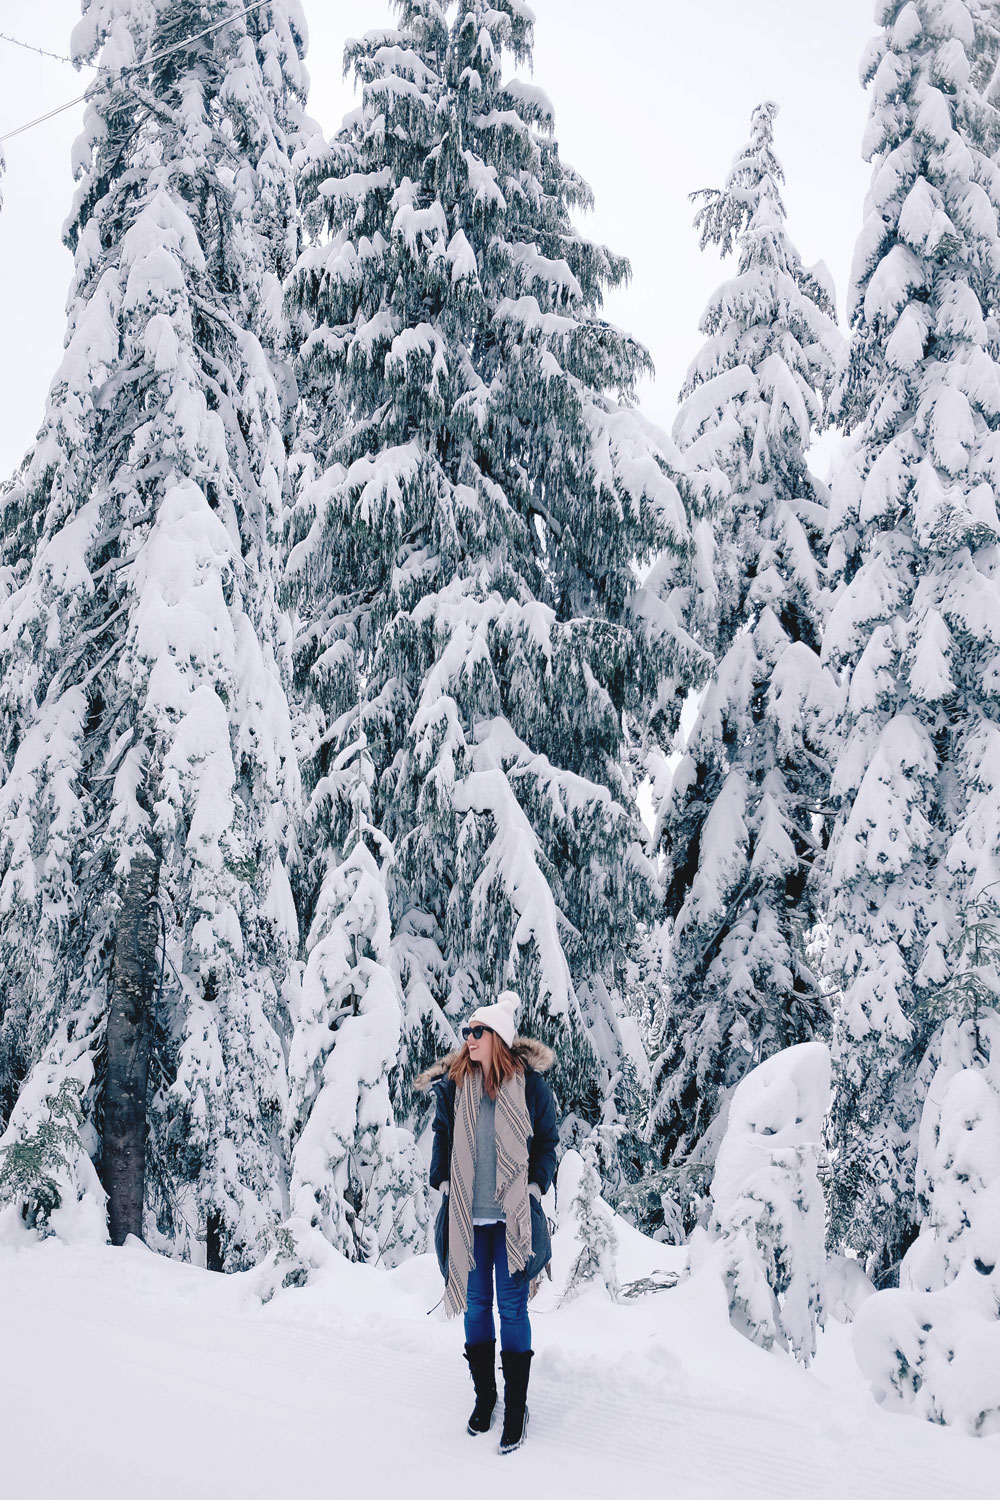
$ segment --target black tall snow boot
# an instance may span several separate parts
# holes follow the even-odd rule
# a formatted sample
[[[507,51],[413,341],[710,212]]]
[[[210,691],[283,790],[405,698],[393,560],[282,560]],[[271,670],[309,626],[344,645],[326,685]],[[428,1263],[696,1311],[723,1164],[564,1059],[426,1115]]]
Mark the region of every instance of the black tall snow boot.
[[[469,1366],[475,1390],[476,1398],[474,1409],[468,1421],[467,1432],[471,1435],[477,1435],[489,1430],[497,1397],[495,1366],[495,1340],[465,1346],[465,1358]]]
[[[499,1450],[501,1454],[512,1452],[521,1446],[525,1439],[529,1413],[526,1404],[530,1367],[533,1351],[516,1352],[504,1350],[501,1355],[505,1386],[504,1420]]]

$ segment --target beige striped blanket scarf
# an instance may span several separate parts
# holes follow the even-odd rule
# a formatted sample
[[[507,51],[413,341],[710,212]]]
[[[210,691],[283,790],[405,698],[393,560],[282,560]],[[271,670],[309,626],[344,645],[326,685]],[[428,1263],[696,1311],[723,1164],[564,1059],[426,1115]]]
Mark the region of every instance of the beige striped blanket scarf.
[[[448,1211],[448,1274],[445,1295],[445,1308],[449,1316],[466,1311],[468,1274],[475,1264],[473,1252],[474,1233],[472,1215],[477,1114],[484,1090],[482,1071],[477,1066],[456,1091]],[[502,1083],[496,1099],[495,1123],[497,1166],[496,1195],[505,1212],[508,1269],[513,1274],[524,1269],[531,1254],[531,1222],[527,1175],[528,1167],[527,1141],[531,1131],[523,1072],[519,1071]]]

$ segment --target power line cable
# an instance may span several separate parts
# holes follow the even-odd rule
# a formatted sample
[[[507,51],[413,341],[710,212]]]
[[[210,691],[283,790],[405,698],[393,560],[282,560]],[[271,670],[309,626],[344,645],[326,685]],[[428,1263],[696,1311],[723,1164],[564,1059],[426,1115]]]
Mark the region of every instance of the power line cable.
[[[0,144],[48,120],[70,108],[86,100],[88,95],[84,94],[52,110],[0,136]]]
[[[7,34],[0,32],[0,40],[32,51],[40,55],[69,64],[71,64],[71,59],[60,54],[56,54]]]
[[[148,58],[117,70],[116,77],[120,78],[129,73],[147,69],[155,63],[191,45],[205,36],[229,26],[269,4],[273,0],[254,0],[254,2],[233,15],[211,24],[200,31]],[[10,139],[87,100],[93,87],[92,83],[87,92],[0,136],[0,143]],[[102,82],[100,69],[94,82]]]

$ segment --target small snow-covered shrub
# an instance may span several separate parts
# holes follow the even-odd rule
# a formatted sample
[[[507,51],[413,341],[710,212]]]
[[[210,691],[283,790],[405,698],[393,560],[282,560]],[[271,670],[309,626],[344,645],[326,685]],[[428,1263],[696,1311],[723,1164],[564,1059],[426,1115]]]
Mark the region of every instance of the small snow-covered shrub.
[[[757,1066],[738,1086],[732,1096],[727,1130],[719,1149],[711,1189],[713,1211],[708,1230],[696,1230],[691,1239],[691,1270],[710,1266],[723,1273],[729,1292],[731,1322],[750,1339],[768,1349],[776,1344],[807,1364],[815,1352],[825,1235],[825,1210],[818,1173],[822,1126],[830,1095],[830,1056],[825,1044],[810,1041],[784,1050]]]
[[[845,1324],[852,1323],[856,1317],[861,1306],[875,1291],[874,1285],[857,1259],[833,1253],[827,1260],[823,1272],[821,1291],[821,1299],[824,1316]]]
[[[391,1265],[426,1246],[428,1214],[422,1171],[412,1133],[396,1125],[389,1079],[400,1049],[402,1018],[398,993],[387,965],[391,928],[384,873],[392,848],[384,839],[385,860],[380,864],[360,835],[379,843],[369,820],[370,760],[359,742],[353,793],[359,800],[359,832],[353,847],[340,862],[331,856],[317,897],[301,982],[290,994],[293,1028],[288,1061],[289,1101],[283,1133],[290,1168],[289,1212],[260,1286],[265,1301],[276,1288],[302,1284],[327,1261],[330,1246],[348,1259]]]
[[[618,1238],[612,1210],[600,1195],[600,1180],[597,1169],[597,1148],[591,1137],[584,1145],[582,1151],[568,1150],[561,1160],[557,1180],[557,1201],[559,1206],[560,1230],[569,1237],[568,1274],[559,1301],[578,1295],[587,1281],[602,1282],[614,1301],[619,1297],[617,1265]]]
[[[918,1176],[926,1185],[929,1208],[923,1229],[901,1263],[900,1288],[879,1292],[860,1311],[854,1327],[854,1352],[878,1399],[887,1406],[983,1435],[1000,1430],[1000,1067],[978,1055],[979,1065],[955,1067],[972,1033],[973,1022],[950,1022],[945,1029],[941,1060],[925,1101]],[[992,1056],[1000,1059],[1000,1024],[994,1015],[977,1023],[984,1041],[994,1041]]]
[[[82,1100],[87,1088],[80,1076],[63,1076],[56,1085],[50,1069],[48,1091],[40,1071],[19,1101],[7,1129],[0,1137],[0,1242],[27,1229],[44,1238],[54,1234],[80,1239],[104,1240],[107,1234],[103,1211],[104,1192],[83,1140],[86,1133]],[[89,1075],[89,1060],[85,1059],[75,1072]]]
[[[857,1361],[871,1383],[876,1399],[891,1409],[907,1412],[941,1424],[954,1425],[976,1435],[1000,1433],[1000,1322],[997,1317],[997,1289],[994,1275],[982,1275],[969,1263],[948,1287],[930,1294],[891,1289],[877,1293],[864,1304],[854,1324],[853,1343]]]

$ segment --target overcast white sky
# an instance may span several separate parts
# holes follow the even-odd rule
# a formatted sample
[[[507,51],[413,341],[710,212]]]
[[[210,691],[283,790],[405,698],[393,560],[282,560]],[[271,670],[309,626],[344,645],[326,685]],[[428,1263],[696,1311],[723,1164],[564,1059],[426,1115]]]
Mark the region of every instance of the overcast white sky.
[[[859,155],[867,104],[857,76],[861,51],[873,31],[871,0],[601,0],[532,0],[537,17],[534,79],[552,98],[562,154],[591,182],[597,199],[585,230],[632,259],[634,282],[609,303],[609,316],[649,345],[658,377],[641,391],[643,409],[669,428],[683,375],[701,340],[696,327],[706,298],[721,276],[719,261],[697,251],[688,192],[718,183],[746,134],[753,104],[770,97],[781,105],[775,138],[786,172],[790,231],[807,263],[823,258],[835,277],[842,320],[853,246],[869,174]],[[40,421],[47,388],[60,357],[71,259],[60,240],[73,189],[69,153],[83,115],[78,106],[6,144],[5,204],[0,217],[0,479],[18,464]],[[349,87],[340,77],[344,37],[388,24],[389,0],[302,0],[310,27],[311,112],[330,134],[352,102]],[[87,74],[0,41],[0,134],[83,92]],[[0,0],[0,31],[65,55],[79,0]]]

